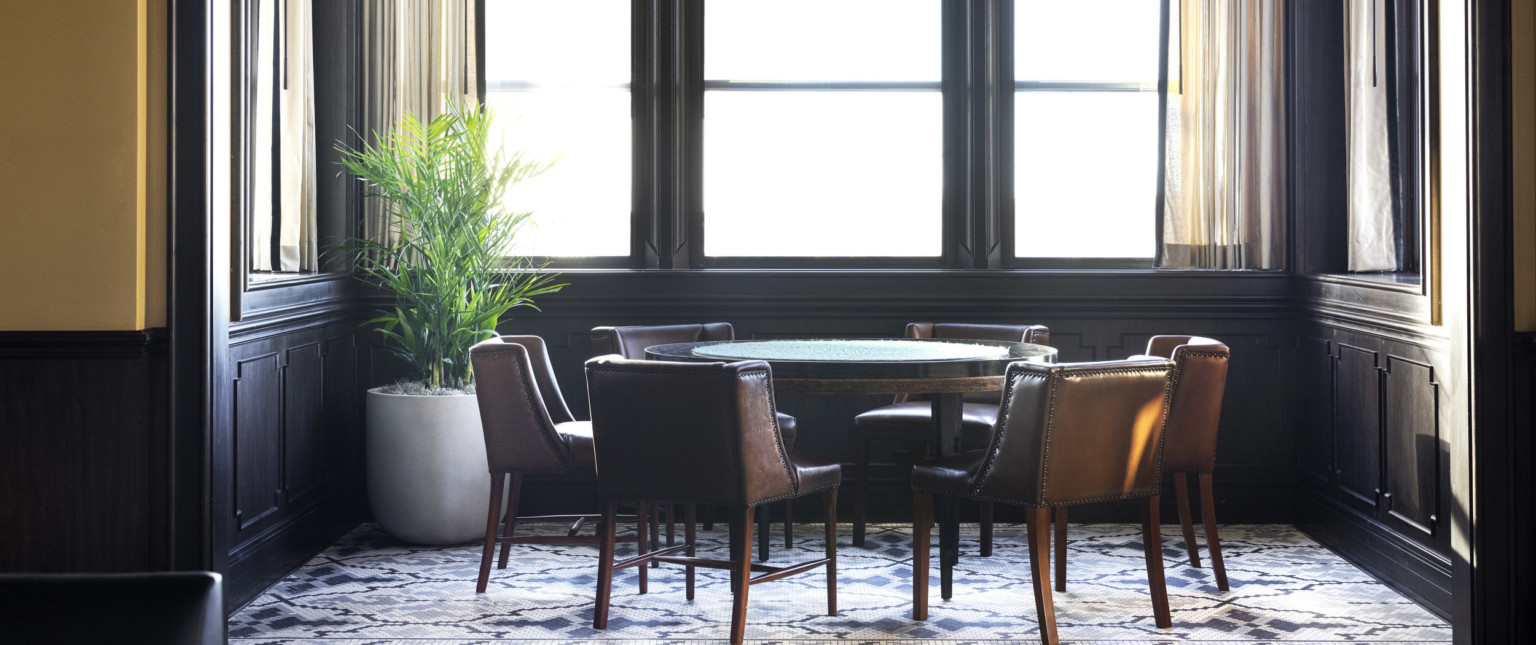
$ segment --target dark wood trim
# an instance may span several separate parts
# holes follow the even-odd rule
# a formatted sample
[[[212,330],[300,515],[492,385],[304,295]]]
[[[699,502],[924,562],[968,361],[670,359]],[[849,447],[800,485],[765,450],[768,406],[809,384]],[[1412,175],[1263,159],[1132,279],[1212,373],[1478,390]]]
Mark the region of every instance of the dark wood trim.
[[[1532,466],[1517,460],[1512,420],[1513,330],[1511,229],[1512,225],[1511,66],[1510,0],[1471,0],[1470,7],[1471,64],[1469,83],[1471,113],[1470,206],[1468,229],[1470,320],[1470,374],[1471,494],[1468,527],[1471,533],[1470,587],[1464,592],[1473,601],[1468,622],[1473,643],[1517,643],[1517,634],[1531,634],[1535,619],[1527,607],[1513,604],[1524,592],[1512,566],[1532,545],[1517,543],[1518,523],[1536,510],[1511,504],[1527,493],[1517,490],[1522,480],[1516,476]]]
[[[168,352],[170,338],[167,330],[162,327],[138,331],[0,331],[0,359],[41,358],[136,358]]]
[[[210,324],[215,312],[210,222],[212,210],[212,144],[213,4],[205,0],[173,0],[170,5],[169,160],[168,266],[169,402],[170,447],[170,567],[174,569],[211,569],[211,549],[208,458],[212,373],[215,363]]]
[[[0,486],[0,570],[23,572],[160,571],[181,565],[176,541],[184,536],[175,504],[174,438],[168,429],[170,397],[166,375],[170,347],[163,329],[140,332],[0,332],[0,391],[6,392],[0,408],[0,469],[5,483]]]
[[[230,553],[226,575],[226,607],[231,615],[333,543],[348,531],[357,526],[360,515],[356,502],[361,496],[362,482],[358,481],[344,489],[333,490],[320,501],[301,514],[284,519]]]
[[[1513,544],[1527,546],[1515,550],[1510,567],[1514,583],[1510,607],[1536,607],[1536,553],[1529,546],[1536,543],[1536,514],[1529,511],[1536,506],[1536,469],[1528,467],[1536,462],[1536,332],[1522,332],[1515,335],[1513,356],[1514,372],[1512,380],[1514,404],[1512,457],[1515,463],[1525,465],[1516,471],[1520,476],[1511,480],[1510,508],[1518,509],[1512,520]],[[1512,627],[1512,634],[1517,642],[1536,642],[1536,626],[1527,620]]]
[[[1391,586],[1441,618],[1450,619],[1453,588],[1450,560],[1403,537],[1391,529],[1329,496],[1302,486],[1295,519],[1298,527],[1322,544]]]

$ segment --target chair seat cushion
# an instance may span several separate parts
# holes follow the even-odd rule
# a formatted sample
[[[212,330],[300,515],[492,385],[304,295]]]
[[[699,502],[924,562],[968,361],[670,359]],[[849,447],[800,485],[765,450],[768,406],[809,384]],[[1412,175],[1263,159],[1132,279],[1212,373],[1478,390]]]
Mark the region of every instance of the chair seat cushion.
[[[777,412],[777,419],[783,441],[786,448],[793,448],[797,434],[797,422],[795,417],[781,412]]]
[[[971,484],[985,457],[986,451],[977,450],[931,459],[914,465],[912,483],[913,490],[964,495],[969,494]]]
[[[837,487],[841,481],[841,467],[837,462],[804,453],[790,452],[789,456],[791,464],[795,469],[799,483],[798,496]]]
[[[570,456],[570,470],[578,472],[596,472],[592,424],[588,421],[571,421],[573,422],[558,423],[555,428],[566,445]]]
[[[927,401],[915,401],[892,404],[864,412],[855,417],[855,433],[860,438],[879,437],[893,434],[920,439],[931,438],[934,432],[934,424],[931,412],[931,403]],[[962,434],[967,441],[986,441],[997,420],[999,406],[995,404],[979,403],[964,403],[962,411]]]

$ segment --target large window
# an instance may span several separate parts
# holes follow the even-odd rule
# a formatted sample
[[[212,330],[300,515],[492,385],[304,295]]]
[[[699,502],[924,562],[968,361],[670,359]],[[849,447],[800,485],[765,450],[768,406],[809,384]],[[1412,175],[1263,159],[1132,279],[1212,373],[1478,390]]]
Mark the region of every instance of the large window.
[[[626,265],[642,268],[759,267],[874,267],[1003,268],[1063,264],[1088,268],[1151,264],[1156,238],[1159,32],[1163,0],[1018,0],[996,4],[927,0],[485,0],[487,102],[501,110],[507,128],[537,156],[563,155],[556,169],[522,191],[514,203],[533,210],[540,229],[516,252],[554,257],[557,265],[613,264],[584,258],[623,256]]]
[[[756,0],[707,3],[704,21],[703,235],[705,256],[942,256],[942,192],[943,168],[940,4],[938,0]]]
[[[531,159],[559,159],[549,172],[513,188],[505,199],[512,208],[533,211],[532,226],[522,234],[514,253],[539,256],[629,256],[631,247],[631,32],[630,3],[624,0],[487,0],[485,10],[487,33],[485,45],[486,103],[497,112],[496,125],[507,151],[524,148]]]
[[[1152,258],[1154,254],[1158,151],[1158,79],[1160,2],[1153,0],[1097,0],[1090,2],[1063,2],[1056,0],[1015,0],[1014,41],[1015,104],[1014,108],[1015,256],[1045,258]]]

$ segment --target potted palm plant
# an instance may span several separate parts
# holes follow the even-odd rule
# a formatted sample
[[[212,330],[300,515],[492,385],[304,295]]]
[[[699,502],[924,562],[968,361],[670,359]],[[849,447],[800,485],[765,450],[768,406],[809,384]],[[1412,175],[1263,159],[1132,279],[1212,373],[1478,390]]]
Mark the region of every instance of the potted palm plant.
[[[367,485],[371,511],[383,530],[400,540],[425,544],[451,544],[482,538],[489,495],[485,452],[468,353],[469,346],[494,334],[503,314],[518,306],[534,307],[532,298],[564,287],[527,259],[507,256],[517,235],[528,224],[530,213],[509,210],[501,201],[507,189],[546,170],[550,164],[526,159],[520,150],[509,155],[491,147],[488,136],[492,115],[474,102],[455,105],[426,124],[407,114],[389,134],[375,134],[375,143],[356,150],[339,143],[346,171],[364,181],[370,194],[381,201],[393,225],[382,239],[351,238],[342,248],[353,259],[356,275],[391,297],[393,302],[365,325],[375,326],[390,350],[412,372],[410,380],[367,392]]]

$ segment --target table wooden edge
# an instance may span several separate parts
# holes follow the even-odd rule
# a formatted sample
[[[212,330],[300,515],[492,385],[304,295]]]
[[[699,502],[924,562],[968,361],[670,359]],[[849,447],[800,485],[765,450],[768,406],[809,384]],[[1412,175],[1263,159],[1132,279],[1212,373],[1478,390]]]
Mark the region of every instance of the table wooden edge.
[[[988,392],[1001,390],[1005,382],[1004,375],[990,376],[920,378],[869,379],[848,379],[788,378],[775,375],[772,380],[775,393],[842,395],[851,394],[930,394]]]

